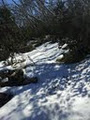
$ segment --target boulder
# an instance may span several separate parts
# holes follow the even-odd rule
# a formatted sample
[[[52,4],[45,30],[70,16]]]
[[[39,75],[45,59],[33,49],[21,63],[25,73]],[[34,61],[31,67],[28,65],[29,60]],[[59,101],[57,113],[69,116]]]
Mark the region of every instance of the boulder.
[[[1,107],[5,104],[12,99],[13,95],[5,93],[0,93],[0,107]]]

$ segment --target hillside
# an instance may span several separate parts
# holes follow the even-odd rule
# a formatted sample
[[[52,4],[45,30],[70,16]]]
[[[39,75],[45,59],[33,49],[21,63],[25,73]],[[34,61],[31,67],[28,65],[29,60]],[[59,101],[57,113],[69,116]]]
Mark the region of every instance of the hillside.
[[[6,87],[0,88],[0,92],[9,92],[13,94],[14,96],[9,102],[2,107],[0,109],[0,120],[90,120],[90,59],[89,57],[79,63],[73,64],[60,64],[56,63],[56,60],[60,55],[63,51],[58,49],[58,44],[56,43],[52,44],[50,43],[46,43],[32,51],[21,55],[26,59],[25,64],[29,65],[30,61],[28,57],[29,55],[36,65],[34,66],[27,66],[25,70],[25,74],[30,77],[35,76],[39,78],[38,83],[34,84],[24,85],[26,86],[12,87]],[[0,64],[0,69],[2,69],[2,61]],[[21,56],[17,56],[18,59]]]

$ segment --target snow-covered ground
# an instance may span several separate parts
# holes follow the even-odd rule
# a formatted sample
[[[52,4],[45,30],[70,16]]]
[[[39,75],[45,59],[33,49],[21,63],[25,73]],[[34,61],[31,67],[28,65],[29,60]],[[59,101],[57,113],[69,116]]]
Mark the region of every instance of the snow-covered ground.
[[[47,43],[37,48],[31,52],[23,54],[23,56],[26,60],[26,65],[30,62],[27,56],[31,56],[29,57],[35,61],[36,66],[28,66],[26,69],[26,74],[29,76],[37,76],[39,80],[38,83],[34,84],[30,84],[25,86],[15,87],[8,87],[0,88],[0,92],[5,91],[10,92],[14,94],[14,97],[6,104],[1,108],[0,109],[0,120],[90,120],[90,58],[88,58],[79,63],[75,64],[58,64],[55,62],[57,57],[60,56],[61,52],[63,52],[58,49],[58,47],[57,43],[53,44]],[[1,68],[2,67],[2,63],[0,63]]]

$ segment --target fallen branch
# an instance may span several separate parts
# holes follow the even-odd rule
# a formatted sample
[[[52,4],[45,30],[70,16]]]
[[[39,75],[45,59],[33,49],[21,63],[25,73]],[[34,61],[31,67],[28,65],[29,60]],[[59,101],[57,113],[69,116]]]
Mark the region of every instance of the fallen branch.
[[[29,57],[31,56],[28,56],[29,60],[35,65],[36,65],[34,61]]]

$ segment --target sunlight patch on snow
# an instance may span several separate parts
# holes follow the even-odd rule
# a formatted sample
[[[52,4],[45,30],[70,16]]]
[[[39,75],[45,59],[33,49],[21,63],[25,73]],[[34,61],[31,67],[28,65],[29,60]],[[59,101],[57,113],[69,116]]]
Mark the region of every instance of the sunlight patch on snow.
[[[82,97],[77,98],[77,96],[75,101],[76,102],[74,102],[72,107],[71,116],[69,116],[68,120],[90,120],[90,99],[86,97],[82,98]]]

